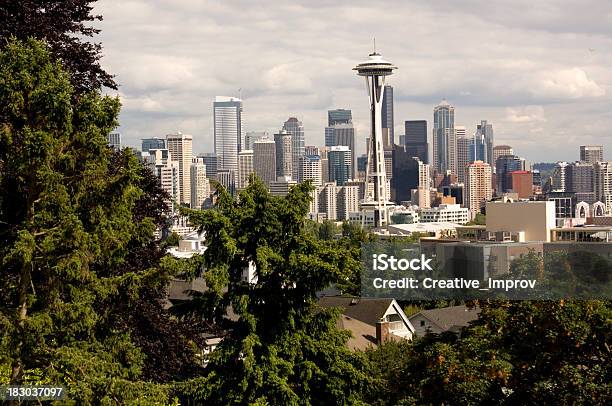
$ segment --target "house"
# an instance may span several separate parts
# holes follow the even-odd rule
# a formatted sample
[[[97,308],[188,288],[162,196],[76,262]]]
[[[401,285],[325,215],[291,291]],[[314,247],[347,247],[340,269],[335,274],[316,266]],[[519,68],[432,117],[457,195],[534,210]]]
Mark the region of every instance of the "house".
[[[394,299],[362,298],[346,296],[326,296],[319,299],[318,306],[325,308],[339,308],[343,310],[339,318],[337,324],[340,329],[351,331],[352,335],[347,344],[349,348],[362,350],[396,339],[402,339],[411,340],[415,330],[400,306]]]
[[[448,331],[455,332],[459,332],[463,327],[467,327],[471,321],[476,320],[481,309],[477,307],[470,308],[465,305],[434,309],[423,310],[409,317],[409,320],[414,327],[416,336],[423,336],[428,332],[437,334]]]

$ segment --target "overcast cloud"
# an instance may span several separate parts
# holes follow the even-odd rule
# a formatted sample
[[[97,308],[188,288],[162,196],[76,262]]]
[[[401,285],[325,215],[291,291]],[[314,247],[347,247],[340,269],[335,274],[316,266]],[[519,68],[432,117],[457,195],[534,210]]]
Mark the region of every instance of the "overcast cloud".
[[[534,0],[494,1],[488,0],[440,1],[302,1],[100,0],[96,10],[103,15],[101,40],[105,46],[103,64],[116,75],[123,104],[120,129],[127,145],[139,146],[141,137],[160,136],[179,130],[194,135],[194,152],[212,151],[212,101],[216,95],[236,96],[242,88],[247,130],[275,132],[289,116],[296,116],[304,122],[307,145],[322,145],[328,108],[352,108],[359,141],[359,152],[364,151],[368,125],[367,97],[364,82],[350,69],[368,57],[375,36],[378,51],[400,68],[389,79],[395,90],[395,134],[403,134],[403,120],[427,119],[431,129],[433,108],[444,97],[456,108],[456,125],[464,125],[472,132],[481,119],[493,122],[497,144],[510,143],[518,154],[533,162],[577,159],[579,144],[604,144],[606,159],[612,159],[612,4],[607,0],[562,1]]]

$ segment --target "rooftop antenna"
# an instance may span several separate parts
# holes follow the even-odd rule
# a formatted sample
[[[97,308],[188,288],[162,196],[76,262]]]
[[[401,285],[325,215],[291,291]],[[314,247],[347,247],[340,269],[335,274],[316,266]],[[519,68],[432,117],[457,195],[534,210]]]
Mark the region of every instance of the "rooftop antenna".
[[[373,38],[373,42],[374,54],[376,54],[376,41],[374,36]]]
[[[239,95],[239,99],[242,100],[242,89],[240,88],[238,89]]]

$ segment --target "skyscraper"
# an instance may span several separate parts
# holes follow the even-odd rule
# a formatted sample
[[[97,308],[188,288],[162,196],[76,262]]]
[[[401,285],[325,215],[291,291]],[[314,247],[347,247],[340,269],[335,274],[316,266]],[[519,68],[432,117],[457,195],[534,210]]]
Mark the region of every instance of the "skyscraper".
[[[172,213],[174,213],[176,209],[175,205],[181,202],[180,188],[179,163],[171,159],[170,152],[166,149],[153,149],[142,155],[155,175],[159,178],[161,187],[170,197],[166,202]]]
[[[292,171],[291,175],[293,180],[300,181],[299,165],[300,159],[304,155],[305,141],[304,128],[301,121],[294,117],[291,117],[284,123],[283,128],[287,133],[291,135],[292,161]]]
[[[118,132],[110,132],[107,137],[108,145],[114,149],[116,150],[120,150],[122,146],[121,143],[121,134]]]
[[[566,169],[566,187],[567,191],[576,193],[576,201],[579,202],[583,201],[592,204],[595,202],[595,198],[593,186],[594,176],[594,165],[586,162],[575,162],[569,165]]]
[[[501,156],[508,155],[514,155],[513,149],[511,146],[507,145],[498,145],[493,147],[493,153],[492,162],[493,160],[492,166],[494,167],[496,164],[497,159]]]
[[[355,131],[352,122],[347,123],[338,123],[325,128],[325,136],[326,146],[330,147],[335,146],[347,146],[351,152],[351,158],[350,177],[351,179],[355,178]]]
[[[312,181],[313,186],[317,187],[322,185],[322,176],[321,157],[318,155],[306,155],[303,157],[302,172],[302,176],[301,178],[303,182],[308,181],[308,180]]]
[[[472,156],[472,152],[471,148],[473,143],[473,140],[465,136],[457,136],[457,164],[458,170],[457,177],[458,181],[462,183],[465,182],[465,178],[466,172],[465,170],[469,163],[473,162]]]
[[[191,202],[190,207],[193,209],[202,209],[205,201],[210,195],[209,183],[206,174],[206,167],[202,158],[196,158],[198,157],[192,159],[190,170],[191,186]]]
[[[445,173],[449,171],[456,176],[457,172],[456,135],[455,130],[454,115],[455,109],[444,99],[439,105],[434,108],[434,120],[433,137],[434,143],[433,147],[434,153],[434,168],[437,173]]]
[[[418,157],[422,162],[427,164],[429,161],[428,155],[429,153],[427,137],[427,120],[409,120],[405,122],[405,134],[400,137],[400,145],[404,145],[407,147],[407,151],[413,156]]]
[[[352,114],[351,110],[345,109],[335,109],[328,111],[328,126],[332,126],[338,124],[348,124],[352,123]]]
[[[486,202],[492,199],[492,193],[491,180],[492,172],[490,164],[480,161],[475,161],[466,167],[465,200],[465,205],[470,211],[473,218],[475,214],[480,213],[481,209],[485,206]]]
[[[487,120],[481,120],[481,124],[478,124],[475,136],[475,142],[478,138],[480,146],[482,144],[484,158],[483,161],[491,165],[495,165],[495,161],[493,160],[494,136],[492,124],[488,123]]]
[[[253,165],[254,154],[253,150],[243,150],[239,152],[238,159],[238,174],[236,184],[237,189],[241,190],[247,187],[248,185],[250,175],[254,172],[254,163]]]
[[[580,146],[580,161],[582,161],[593,164],[597,162],[603,161],[603,146],[599,145],[600,146],[588,146]]]
[[[254,142],[262,138],[267,137],[269,136],[268,132],[264,131],[248,131],[250,132],[246,132],[245,139],[245,144],[243,148],[243,149],[248,150],[252,150]]]
[[[268,185],[273,181],[276,180],[276,145],[274,141],[267,138],[262,138],[254,143],[253,156],[253,168],[255,173],[262,181]]]
[[[419,184],[419,160],[410,153],[406,146],[395,146],[393,153],[393,177],[391,181],[391,199],[398,204],[402,202],[411,200],[411,191],[418,188]]]
[[[203,159],[204,163],[206,166],[206,173],[208,179],[216,179],[217,171],[217,157],[215,153],[199,153],[198,157]]]
[[[383,133],[386,128],[388,131],[388,141],[387,145],[391,146],[395,144],[394,131],[394,110],[393,87],[390,85],[384,85],[383,96],[381,118]]]
[[[152,138],[145,138],[141,140],[141,151],[146,154],[149,150],[154,149],[165,149],[166,147],[164,138],[160,138],[154,137]]]
[[[293,169],[293,161],[294,157],[292,154],[292,136],[285,130],[281,130],[280,132],[274,135],[274,140],[276,148],[276,178],[287,177],[296,179]]]
[[[505,155],[498,158],[496,162],[497,186],[497,194],[500,195],[512,189],[512,187],[509,181],[508,174],[515,171],[525,171],[525,160],[515,155]]]
[[[167,147],[173,160],[179,162],[179,181],[181,198],[180,203],[185,204],[191,204],[191,175],[190,168],[192,160],[192,136],[177,132],[177,134],[168,134],[166,137],[166,141]]]
[[[606,205],[606,214],[610,214],[612,211],[612,162],[608,161],[599,161],[594,164],[594,185],[595,199],[600,201]]]
[[[238,152],[242,149],[244,142],[242,119],[243,109],[242,100],[232,97],[217,96],[213,104],[214,128],[214,149],[217,156],[217,166],[218,170],[229,170],[237,172],[238,168]]]
[[[328,154],[329,166],[329,178],[330,182],[335,181],[337,185],[342,186],[351,178],[351,160],[352,155],[349,147],[342,145],[330,147]]]

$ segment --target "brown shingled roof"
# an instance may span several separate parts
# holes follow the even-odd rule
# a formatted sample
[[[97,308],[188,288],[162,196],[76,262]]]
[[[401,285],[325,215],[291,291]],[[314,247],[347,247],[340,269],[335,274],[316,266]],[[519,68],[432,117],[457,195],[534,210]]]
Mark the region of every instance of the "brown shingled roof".
[[[319,298],[318,305],[325,308],[338,307],[343,309],[342,313],[346,316],[360,321],[372,326],[376,326],[376,324],[383,317],[385,312],[392,303],[393,299],[360,298],[345,296],[331,296]]]
[[[477,319],[480,311],[479,307],[469,308],[464,305],[454,306],[443,308],[423,310],[410,317],[409,320],[419,314],[423,316],[438,326],[445,331],[457,331],[463,327],[467,327],[470,321]]]

